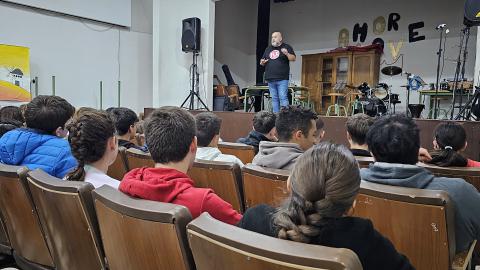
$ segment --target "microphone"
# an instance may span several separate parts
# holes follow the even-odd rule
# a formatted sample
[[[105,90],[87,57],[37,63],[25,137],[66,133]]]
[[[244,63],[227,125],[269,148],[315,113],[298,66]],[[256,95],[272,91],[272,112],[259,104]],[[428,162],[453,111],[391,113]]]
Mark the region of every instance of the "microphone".
[[[447,25],[445,24],[442,24],[438,25],[435,29],[437,30],[445,28]]]
[[[449,34],[450,30],[448,29],[446,29],[445,33],[448,34]]]

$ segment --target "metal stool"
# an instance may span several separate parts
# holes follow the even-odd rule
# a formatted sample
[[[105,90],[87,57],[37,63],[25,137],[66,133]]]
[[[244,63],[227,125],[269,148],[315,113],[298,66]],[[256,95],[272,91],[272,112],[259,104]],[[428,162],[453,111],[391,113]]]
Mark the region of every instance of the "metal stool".
[[[345,95],[340,93],[331,93],[327,95],[329,95],[331,99],[331,104],[335,104],[334,105],[330,105],[327,109],[327,111],[326,115],[329,116],[332,109],[333,109],[335,115],[338,116],[342,116],[341,113],[341,109],[343,109],[345,117],[346,116],[348,116],[347,110],[345,106],[341,105],[338,104],[338,98],[342,97],[345,98]]]

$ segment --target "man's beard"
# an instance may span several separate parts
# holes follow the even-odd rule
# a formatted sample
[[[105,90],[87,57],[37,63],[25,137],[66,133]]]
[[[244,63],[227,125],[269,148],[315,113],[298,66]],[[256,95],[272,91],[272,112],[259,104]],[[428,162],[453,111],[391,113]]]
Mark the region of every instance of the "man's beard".
[[[277,47],[281,45],[281,42],[272,41],[271,45],[274,47]]]

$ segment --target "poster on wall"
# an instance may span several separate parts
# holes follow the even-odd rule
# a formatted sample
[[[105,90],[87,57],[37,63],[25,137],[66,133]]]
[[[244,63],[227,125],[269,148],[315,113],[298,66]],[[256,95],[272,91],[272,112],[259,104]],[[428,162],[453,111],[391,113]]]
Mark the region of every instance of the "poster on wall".
[[[8,101],[27,102],[31,100],[30,87],[30,71],[29,52],[29,48],[18,46],[0,44],[0,101]]]

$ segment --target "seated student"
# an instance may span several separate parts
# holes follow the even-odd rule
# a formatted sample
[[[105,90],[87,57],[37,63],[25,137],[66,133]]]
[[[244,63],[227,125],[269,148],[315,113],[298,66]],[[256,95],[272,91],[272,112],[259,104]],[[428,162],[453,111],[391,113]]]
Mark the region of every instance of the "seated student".
[[[215,161],[230,162],[237,163],[241,167],[245,166],[240,159],[233,155],[222,154],[218,148],[218,144],[220,136],[220,131],[222,119],[210,112],[198,113],[195,117],[196,127],[196,134],[198,142],[198,148],[196,154],[196,159],[205,160]]]
[[[253,119],[253,130],[249,133],[247,137],[238,139],[237,142],[253,146],[256,154],[258,153],[260,141],[277,141],[276,134],[275,124],[276,116],[274,113],[266,111],[261,111],[256,113]]]
[[[470,184],[461,179],[456,178],[436,177],[428,170],[417,165],[420,143],[419,130],[414,120],[404,115],[390,115],[377,119],[367,134],[367,143],[376,162],[368,168],[361,169],[362,180],[388,185],[398,186],[421,189],[442,190],[447,192],[455,205],[455,216],[456,222],[455,227],[456,253],[466,250],[474,239],[480,239],[480,216],[477,209],[480,204],[480,193]]]
[[[440,123],[436,128],[434,132],[434,142],[433,140],[434,151],[430,152],[432,159],[427,162],[442,167],[456,166],[461,167],[480,167],[480,163],[466,158],[459,153],[466,149],[467,143],[466,133],[464,129],[460,124],[453,122],[448,122],[446,123]]]
[[[242,216],[233,209],[231,205],[216,195],[213,190],[204,188],[195,188],[187,173],[195,158],[197,147],[197,139],[195,135],[196,130],[194,117],[187,111],[176,107],[163,107],[156,110],[147,118],[144,126],[145,130],[146,141],[155,164],[155,168],[142,168],[134,169],[125,175],[118,189],[131,196],[157,201],[182,205],[188,208],[193,218],[197,217],[203,212],[207,212],[215,218],[219,220],[233,225],[238,223]]]
[[[138,146],[130,141],[135,138],[136,132],[136,123],[140,121],[138,117],[134,111],[128,108],[118,107],[120,108],[108,108],[107,111],[114,123],[116,129],[118,142],[119,146],[124,147],[128,149],[133,148],[146,152],[148,152],[145,147]]]
[[[115,161],[118,151],[118,144],[115,135],[115,128],[112,121],[106,112],[95,110],[81,112],[77,115],[68,123],[67,128],[69,132],[68,140],[71,147],[73,156],[78,160],[78,166],[72,171],[66,175],[65,179],[71,181],[83,181],[91,183],[96,188],[104,185],[108,185],[117,188],[120,182],[106,175],[109,166]]]
[[[0,122],[11,121],[13,120],[21,123],[22,124],[25,122],[22,112],[20,108],[15,106],[5,106],[0,109]]]
[[[74,113],[75,109],[72,105],[62,98],[57,96],[47,96],[41,95],[34,98],[28,105],[25,112],[26,128],[20,128],[8,132],[0,138],[0,158],[2,163],[13,165],[24,165],[31,170],[40,168],[49,174],[58,178],[62,178],[78,164],[72,155],[68,141],[63,138],[67,136],[67,131],[64,127],[66,122],[71,118]]]
[[[353,154],[355,156],[371,157],[368,147],[366,143],[366,135],[370,127],[371,127],[375,120],[371,117],[365,114],[359,113],[352,116],[348,117],[346,124],[347,134],[347,139],[350,145],[350,150]]]
[[[319,144],[322,140],[325,135],[324,124],[323,120],[322,120],[319,115],[318,118],[316,121],[316,126],[317,130],[315,136],[315,144]]]
[[[354,211],[355,206],[354,202],[360,188],[360,178],[358,164],[353,156],[345,146],[324,142],[308,150],[298,160],[287,182],[291,195],[280,208],[275,208],[262,204],[248,209],[244,215],[238,226],[245,229],[270,236],[288,240],[337,248],[347,248],[356,253],[360,260],[364,269],[414,269],[406,257],[398,253],[390,241],[377,232],[370,220],[350,216]]]
[[[290,170],[293,169],[295,162],[300,155],[314,145],[316,138],[316,123],[317,115],[309,109],[298,106],[283,107],[277,115],[275,127],[276,126],[279,142],[275,142],[261,141],[259,147],[259,153],[253,158],[252,164],[269,168]]]

